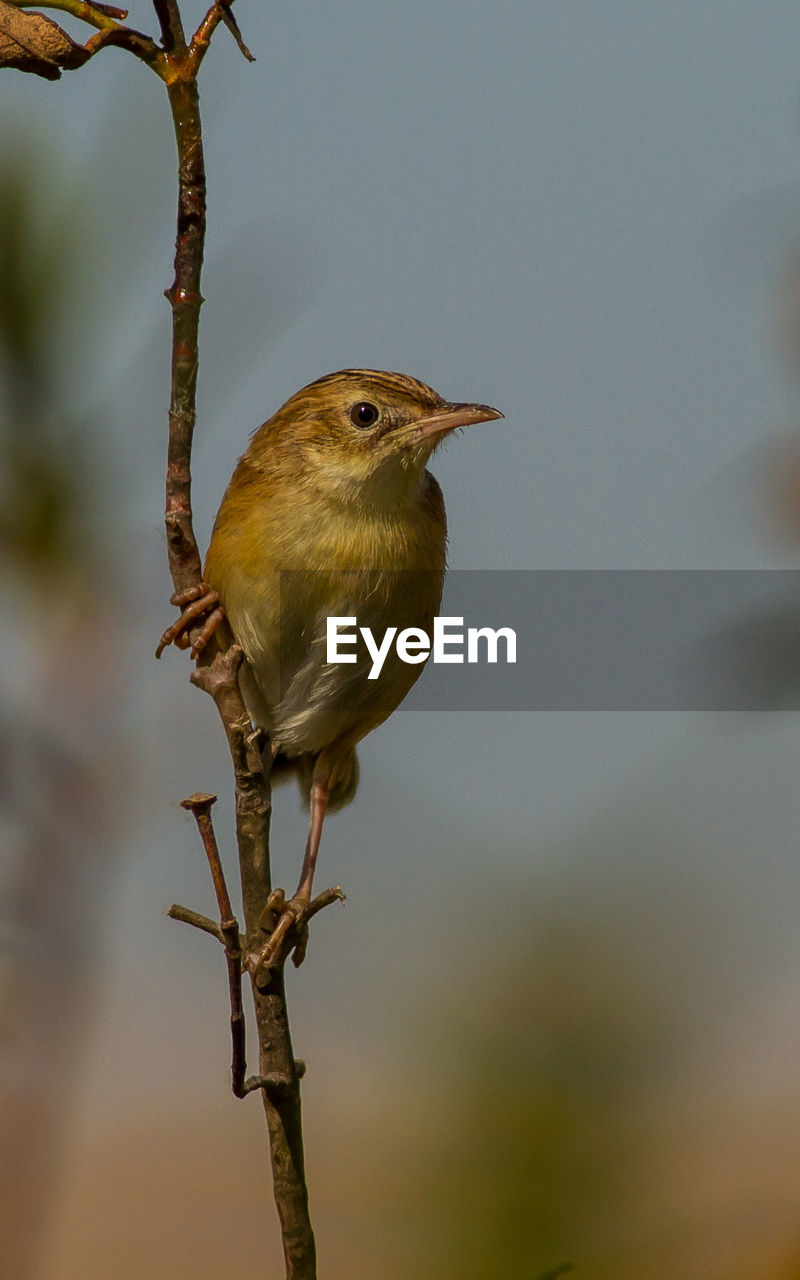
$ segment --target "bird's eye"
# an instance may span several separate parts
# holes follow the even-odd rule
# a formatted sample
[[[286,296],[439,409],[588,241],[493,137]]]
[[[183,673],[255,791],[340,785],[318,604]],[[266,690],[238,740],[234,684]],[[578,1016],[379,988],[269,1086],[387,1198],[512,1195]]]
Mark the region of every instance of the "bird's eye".
[[[380,416],[380,412],[377,406],[370,402],[358,402],[351,407],[349,415],[352,423],[357,427],[362,428],[366,428],[375,424]]]

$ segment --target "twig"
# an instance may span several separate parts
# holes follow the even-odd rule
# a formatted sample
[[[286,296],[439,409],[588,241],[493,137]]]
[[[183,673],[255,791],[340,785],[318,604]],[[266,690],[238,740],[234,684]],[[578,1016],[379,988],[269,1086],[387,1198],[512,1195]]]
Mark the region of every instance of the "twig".
[[[236,19],[230,6],[230,0],[220,0],[222,11],[222,21],[229,31],[233,36],[238,48],[247,61],[254,62],[256,59],[245,43]]]
[[[116,7],[108,4],[100,3],[99,0],[94,0],[93,7],[97,10],[117,20],[124,21],[128,16],[129,10]]]
[[[259,744],[241,699],[237,676],[244,655],[235,645],[204,665],[201,659],[191,681],[213,697],[228,739],[236,783],[236,823],[245,925],[245,953],[242,961],[250,973],[259,1043],[259,1073],[264,1084],[262,1096],[269,1132],[275,1198],[281,1225],[287,1280],[316,1280],[316,1250],[309,1214],[305,1172],[299,1080],[302,1075],[293,1054],[285,992],[283,963],[267,969],[255,981],[255,971],[262,950],[260,916],[271,891],[268,838],[271,806],[268,781],[265,776]]]
[[[233,1091],[237,1099],[256,1089],[272,1087],[273,1082],[259,1076],[246,1078],[246,1043],[245,1022],[242,1001],[242,949],[238,923],[234,916],[211,817],[211,809],[217,797],[206,794],[195,794],[182,802],[181,806],[194,814],[208,860],[220,913],[220,923],[217,930],[208,930],[207,925],[214,922],[206,921],[200,926],[215,934],[225,947],[228,971],[232,1052],[231,1074]]]
[[[159,73],[159,60],[162,55],[156,43],[146,34],[122,25],[116,19],[127,17],[127,11],[102,3],[91,3],[87,0],[43,0],[44,7],[68,13],[98,29],[98,34],[88,40],[85,46],[92,54],[105,45],[114,45],[125,48]],[[29,0],[7,0],[14,6],[21,9]]]
[[[172,904],[165,913],[170,918],[185,923],[211,935],[224,945],[225,940],[220,927],[218,923],[203,915],[191,909],[178,904]]]
[[[231,8],[231,0],[214,0],[199,25],[191,41],[190,50],[195,66],[199,66],[207,50],[214,31],[221,21],[226,26],[233,36],[241,53],[249,62],[254,62],[255,58],[245,43]]]
[[[113,19],[127,18],[127,11],[116,9],[104,4],[93,4],[85,0],[44,0],[44,7],[51,8],[67,12],[100,29],[116,25]],[[6,0],[12,5],[17,8],[27,7],[29,0]]]
[[[186,45],[182,21],[177,0],[152,0],[161,31],[163,48],[168,55],[174,52],[185,53]]]
[[[236,924],[220,858],[218,846],[211,816],[211,810],[218,797],[203,793],[196,793],[180,803],[181,807],[192,813],[195,818],[198,827],[209,864],[220,913],[220,926],[223,936],[228,936],[231,924]],[[235,945],[238,949],[238,931],[235,940]]]

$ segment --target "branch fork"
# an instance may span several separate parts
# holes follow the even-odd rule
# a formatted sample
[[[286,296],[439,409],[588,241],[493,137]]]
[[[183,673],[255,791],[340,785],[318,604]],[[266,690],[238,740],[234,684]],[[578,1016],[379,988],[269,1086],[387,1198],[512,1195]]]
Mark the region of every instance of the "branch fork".
[[[153,0],[161,30],[161,45],[146,34],[124,24],[129,10],[94,0],[44,0],[44,7],[67,13],[95,28],[97,32],[82,45],[77,44],[51,19],[26,9],[31,0],[0,0],[7,13],[7,22],[0,21],[0,37],[7,26],[5,45],[0,42],[0,62],[56,80],[62,69],[76,69],[106,45],[124,48],[152,68],[167,85],[177,78],[194,81],[216,27],[221,23],[228,29],[243,56],[251,62],[256,60],[245,43],[231,8],[232,0],[214,0],[187,44],[176,0]],[[19,10],[18,19],[11,12]]]
[[[224,946],[228,968],[232,1051],[231,1075],[233,1094],[240,1099],[261,1088],[274,1099],[288,1098],[306,1071],[306,1064],[301,1060],[293,1060],[293,1076],[274,1070],[264,1075],[246,1076],[246,1047],[241,978],[246,941],[240,933],[238,923],[233,913],[210,811],[217,797],[206,793],[196,793],[181,802],[181,807],[192,813],[196,821],[208,861],[220,913],[219,923],[179,904],[173,904],[166,913],[169,917],[191,925],[213,936]],[[328,891],[330,901],[343,896],[340,891]],[[325,903],[320,903],[315,910],[320,910]]]
[[[181,807],[192,813],[196,821],[209,865],[220,914],[219,925],[209,919],[176,904],[171,907],[167,914],[213,935],[224,946],[228,971],[232,1049],[231,1075],[233,1092],[237,1098],[242,1098],[255,1089],[270,1087],[268,1081],[260,1076],[246,1077],[245,1021],[242,1000],[242,941],[237,920],[234,915],[221,861],[211,815],[216,796],[199,792],[181,802]]]

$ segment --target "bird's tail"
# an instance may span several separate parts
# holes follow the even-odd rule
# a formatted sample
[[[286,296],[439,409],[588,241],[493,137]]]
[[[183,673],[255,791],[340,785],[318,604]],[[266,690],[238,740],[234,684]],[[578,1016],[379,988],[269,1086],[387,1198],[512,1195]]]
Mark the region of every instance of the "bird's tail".
[[[305,806],[309,807],[312,781],[315,762],[315,756],[308,754],[292,757],[280,753],[273,759],[271,777],[273,784],[279,784],[294,776],[297,782]],[[359,779],[359,765],[355,749],[350,755],[350,766],[344,776],[337,781],[331,789],[327,808],[330,813],[344,807],[351,802],[356,793]]]

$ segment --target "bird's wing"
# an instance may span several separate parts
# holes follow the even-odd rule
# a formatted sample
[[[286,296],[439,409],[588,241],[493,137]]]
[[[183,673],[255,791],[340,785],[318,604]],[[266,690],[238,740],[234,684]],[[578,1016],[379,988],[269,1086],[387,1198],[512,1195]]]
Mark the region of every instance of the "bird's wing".
[[[286,753],[315,752],[341,738],[355,743],[389,716],[420,676],[425,663],[411,664],[400,660],[392,640],[378,677],[370,680],[374,662],[361,633],[355,645],[340,645],[340,651],[356,658],[354,662],[327,662],[327,629],[329,617],[356,618],[358,628],[369,628],[376,644],[383,642],[387,627],[418,627],[429,633],[441,593],[441,575],[424,573],[409,575],[374,573],[366,591],[363,577],[332,575],[336,589],[329,592],[324,608],[318,608],[311,627],[283,638],[278,700],[272,707],[272,739]]]

